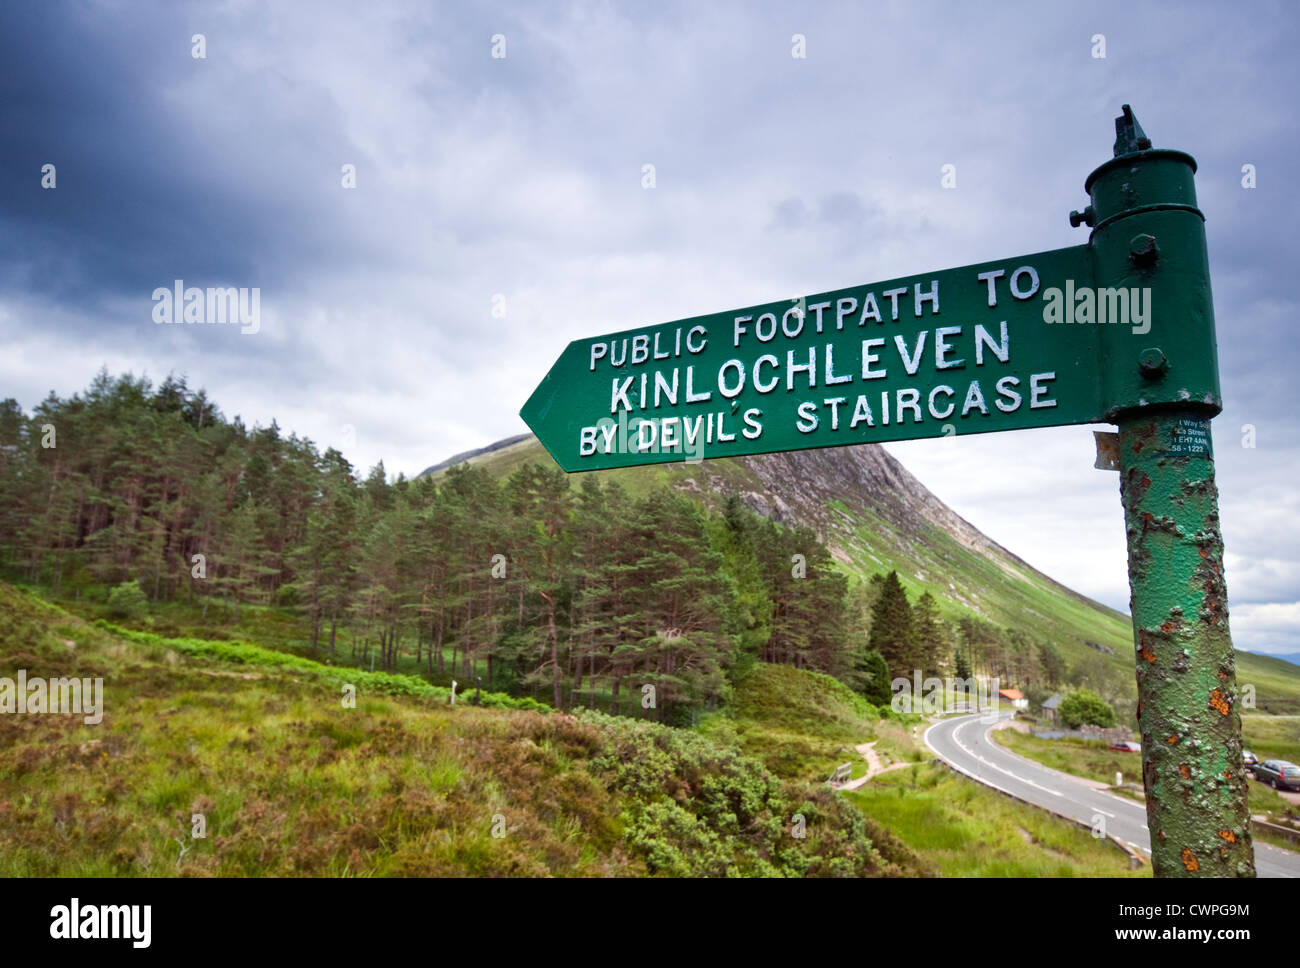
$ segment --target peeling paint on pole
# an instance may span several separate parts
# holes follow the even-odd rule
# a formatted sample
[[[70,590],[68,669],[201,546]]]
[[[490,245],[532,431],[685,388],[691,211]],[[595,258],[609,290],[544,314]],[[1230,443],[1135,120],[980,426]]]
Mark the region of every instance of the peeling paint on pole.
[[[1127,105],[1116,124],[1115,156],[1092,173],[1085,184],[1093,203],[1070,219],[1095,226],[1090,240],[1097,286],[1148,286],[1154,303],[1152,329],[1130,348],[1108,343],[1109,418],[1119,426],[1119,465],[1126,526],[1144,783],[1154,871],[1157,876],[1204,877],[1250,877],[1255,875],[1233,648],[1230,636],[1210,420],[1222,410],[1204,223],[1194,192],[1195,160],[1180,151],[1154,149]]]
[[[1125,511],[1143,754],[1143,775],[1156,876],[1254,876],[1254,859],[1249,828],[1234,656],[1229,630],[1217,496],[1207,420],[1203,420],[1204,455],[1187,455],[1188,417],[1177,413],[1139,416],[1120,425],[1121,492]]]

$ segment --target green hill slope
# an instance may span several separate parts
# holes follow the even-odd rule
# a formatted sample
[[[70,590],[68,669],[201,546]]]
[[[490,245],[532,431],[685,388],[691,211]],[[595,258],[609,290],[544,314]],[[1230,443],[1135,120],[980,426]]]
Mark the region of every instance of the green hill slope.
[[[103,721],[91,726],[75,715],[0,715],[0,876],[103,875],[825,875],[884,876],[923,873],[930,870],[911,850],[827,789],[780,780],[733,745],[686,731],[587,712],[577,716],[448,704],[433,686],[424,695],[399,677],[348,671],[357,688],[355,709],[341,702],[340,670],[247,644],[174,640],[94,626],[0,582],[0,677],[103,677]],[[791,836],[791,817],[803,814],[807,837]],[[202,816],[206,836],[194,837],[196,815]]]
[[[854,765],[854,776],[861,775],[864,763],[854,749],[859,744],[899,732],[901,728],[879,719],[877,710],[846,686],[829,676],[788,666],[760,663],[737,681],[726,715],[707,717],[702,728],[708,735],[734,737],[747,754],[754,755],[779,777],[827,778],[837,765],[847,761]]]
[[[1238,685],[1244,689],[1247,685],[1253,687],[1255,707],[1259,712],[1275,715],[1300,715],[1300,668],[1286,661],[1272,657],[1237,651],[1235,655]]]
[[[100,676],[106,681],[102,723],[90,726],[74,715],[0,715],[0,876],[361,876],[384,875],[483,876],[896,876],[1029,874],[1124,875],[1126,860],[1079,829],[925,766],[887,774],[884,787],[837,795],[821,782],[819,762],[838,762],[857,741],[907,742],[907,725],[876,720],[874,710],[832,678],[783,666],[759,665],[737,685],[731,716],[711,716],[696,732],[585,712],[577,716],[447,703],[444,690],[404,676],[344,670],[245,642],[174,639],[87,622],[0,582],[0,676]],[[345,708],[340,699],[343,676],[358,685],[356,708]],[[873,818],[886,817],[905,832],[903,840]]]

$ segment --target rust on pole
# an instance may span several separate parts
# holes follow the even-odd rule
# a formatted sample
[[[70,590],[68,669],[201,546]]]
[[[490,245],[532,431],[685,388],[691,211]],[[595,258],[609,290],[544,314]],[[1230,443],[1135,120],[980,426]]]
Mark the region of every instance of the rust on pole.
[[[1125,511],[1135,642],[1144,781],[1154,869],[1158,876],[1254,876],[1233,647],[1229,631],[1217,495],[1208,420],[1171,413],[1156,413],[1120,423],[1121,492]],[[1204,454],[1188,454],[1188,448],[1200,446]]]
[[[1070,221],[1090,225],[1097,291],[1122,289],[1147,302],[1147,322],[1126,340],[1105,341],[1108,418],[1119,426],[1119,467],[1126,526],[1144,783],[1154,871],[1157,876],[1246,877],[1255,876],[1233,647],[1230,636],[1210,420],[1222,410],[1204,228],[1193,187],[1196,162],[1183,152],[1154,149],[1127,105],[1116,123],[1115,157],[1094,171],[1085,184],[1092,203]]]

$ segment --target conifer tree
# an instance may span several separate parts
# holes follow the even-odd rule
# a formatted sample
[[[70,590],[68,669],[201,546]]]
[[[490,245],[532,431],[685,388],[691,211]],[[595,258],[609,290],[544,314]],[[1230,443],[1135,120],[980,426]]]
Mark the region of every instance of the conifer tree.
[[[952,645],[947,626],[939,613],[936,601],[927,589],[920,597],[913,608],[913,623],[916,646],[924,674],[942,677],[948,670],[948,660],[952,650]]]
[[[859,689],[868,701],[878,706],[888,706],[892,698],[891,681],[887,664],[879,652],[867,651],[861,654],[858,666],[859,678]]]
[[[542,662],[533,673],[539,678],[549,669],[552,686],[552,700],[555,708],[562,708],[562,680],[560,610],[573,543],[570,521],[572,498],[567,477],[563,471],[529,464],[513,473],[507,483],[511,511],[517,521],[511,536],[516,561],[532,595],[540,600],[540,622],[535,628],[535,639]]]
[[[912,609],[896,572],[891,570],[883,581],[880,596],[873,610],[873,619],[869,648],[882,656],[887,664],[891,679],[900,677],[911,678],[914,670],[920,668],[913,625]]]

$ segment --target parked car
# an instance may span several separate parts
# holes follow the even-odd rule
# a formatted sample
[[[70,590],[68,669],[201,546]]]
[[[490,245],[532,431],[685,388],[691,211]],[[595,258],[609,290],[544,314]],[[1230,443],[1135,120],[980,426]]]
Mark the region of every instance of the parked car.
[[[1139,743],[1128,741],[1112,743],[1108,748],[1113,751],[1126,752],[1132,752],[1141,753],[1141,747]]]
[[[1258,765],[1259,761],[1256,755],[1251,751],[1243,749],[1243,763],[1247,772],[1254,773],[1254,768]]]
[[[1255,777],[1258,781],[1270,784],[1276,790],[1300,790],[1300,767],[1288,761],[1278,760],[1269,760],[1259,764],[1255,768]]]

